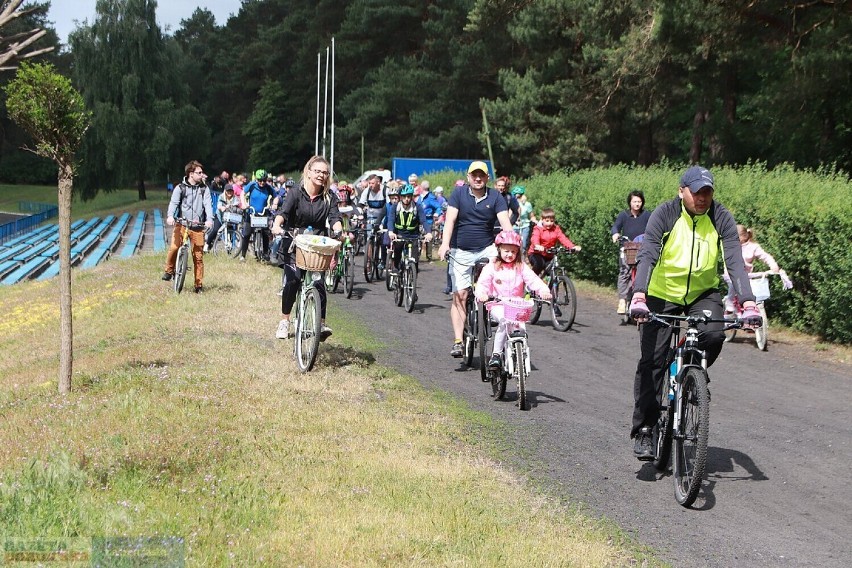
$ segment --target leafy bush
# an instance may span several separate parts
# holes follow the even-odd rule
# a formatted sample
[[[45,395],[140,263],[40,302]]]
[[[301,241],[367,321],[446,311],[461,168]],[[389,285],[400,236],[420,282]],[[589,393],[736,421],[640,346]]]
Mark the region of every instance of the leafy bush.
[[[712,168],[716,183],[716,199],[732,211],[738,223],[754,228],[756,238],[776,259],[794,281],[794,289],[786,292],[774,286],[767,308],[772,318],[797,329],[818,335],[831,342],[852,343],[852,247],[852,185],[844,174],[830,169],[818,171],[797,171],[786,164],[768,171],[762,163],[741,166]],[[527,194],[537,213],[546,205],[555,209],[559,223],[571,240],[583,246],[583,252],[569,258],[569,268],[576,277],[612,287],[617,277],[617,248],[610,240],[610,228],[618,212],[626,208],[626,196],[632,188],[644,190],[648,210],[675,196],[683,166],[663,163],[649,168],[623,165],[573,172],[556,172],[526,180]]]

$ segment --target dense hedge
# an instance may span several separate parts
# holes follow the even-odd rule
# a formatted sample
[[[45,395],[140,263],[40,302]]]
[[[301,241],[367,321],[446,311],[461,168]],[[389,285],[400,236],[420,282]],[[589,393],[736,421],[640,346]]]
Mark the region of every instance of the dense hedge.
[[[767,310],[772,318],[790,326],[834,342],[852,343],[852,186],[846,176],[832,171],[796,171],[791,167],[779,167],[769,171],[759,163],[744,166],[712,168],[717,183],[715,198],[733,212],[738,223],[754,228],[756,240],[773,255],[794,281],[794,290],[782,291],[778,279],[773,279],[772,296],[767,302]],[[528,195],[537,212],[546,205],[556,209],[558,221],[570,239],[583,246],[583,252],[568,259],[569,268],[576,277],[612,286],[617,276],[617,248],[610,240],[610,228],[618,212],[626,208],[626,195],[633,188],[643,189],[649,210],[664,201],[675,197],[683,167],[665,164],[648,168],[623,166],[569,173],[558,172],[525,180]]]

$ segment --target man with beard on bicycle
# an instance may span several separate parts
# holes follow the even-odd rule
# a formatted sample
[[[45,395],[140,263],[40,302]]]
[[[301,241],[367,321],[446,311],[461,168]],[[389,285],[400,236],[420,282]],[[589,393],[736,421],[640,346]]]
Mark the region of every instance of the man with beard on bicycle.
[[[256,179],[245,186],[241,202],[244,209],[253,208],[255,216],[266,216],[271,218],[271,213],[268,209],[273,198],[274,191],[268,182],[269,176],[266,170],[258,169],[255,174]],[[263,250],[260,256],[268,258],[269,244],[269,237],[268,230],[262,227],[252,227],[246,214],[242,235],[242,242],[240,254],[240,261],[244,263],[247,250],[250,243],[252,234],[256,231],[261,232]]]
[[[375,223],[384,224],[386,215],[386,209],[388,202],[387,191],[383,186],[381,178],[375,174],[371,174],[367,179],[367,187],[363,192],[358,202],[364,212],[366,219],[366,234],[368,241],[372,234]],[[386,263],[386,253],[383,249],[381,257],[381,263]]]
[[[456,359],[463,356],[462,341],[466,311],[465,306],[469,289],[472,284],[472,272],[477,260],[497,257],[497,250],[494,244],[494,226],[498,221],[503,230],[512,231],[506,199],[495,190],[487,187],[488,167],[483,161],[473,161],[468,168],[468,184],[457,186],[449,198],[439,258],[444,259],[451,255],[451,270],[453,301],[450,312],[454,341],[450,354]]]
[[[633,297],[630,304],[630,314],[640,325],[640,357],[634,379],[634,403],[631,436],[634,440],[634,455],[640,460],[654,460],[652,430],[660,415],[659,395],[666,373],[666,357],[672,332],[671,328],[656,322],[645,323],[650,312],[672,314],[701,315],[706,309],[713,319],[721,319],[723,315],[718,263],[722,258],[745,310],[741,320],[750,327],[761,326],[762,319],[756,305],[744,264],[735,222],[732,214],[714,199],[715,182],[711,173],[703,167],[693,165],[681,177],[677,198],[662,204],[651,213],[637,260],[637,271]],[[724,340],[723,323],[700,325],[699,347],[706,352],[708,366],[712,365],[721,352]]]

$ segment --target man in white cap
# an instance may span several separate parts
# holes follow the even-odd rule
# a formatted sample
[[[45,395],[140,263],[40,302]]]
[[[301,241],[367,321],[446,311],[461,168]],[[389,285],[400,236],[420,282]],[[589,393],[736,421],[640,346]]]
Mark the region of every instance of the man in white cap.
[[[473,268],[479,260],[492,258],[497,255],[494,239],[493,227],[498,221],[502,229],[512,231],[506,200],[497,191],[487,187],[488,167],[483,161],[474,161],[469,166],[467,175],[468,183],[456,188],[449,197],[442,242],[439,252],[439,258],[450,257],[450,274],[452,282],[453,300],[450,313],[454,336],[451,357],[463,357],[462,341],[465,317],[465,304],[472,281]]]

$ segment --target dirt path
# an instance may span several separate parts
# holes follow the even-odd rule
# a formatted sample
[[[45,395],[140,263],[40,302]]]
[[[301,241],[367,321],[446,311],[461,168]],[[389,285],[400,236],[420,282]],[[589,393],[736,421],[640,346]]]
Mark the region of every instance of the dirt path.
[[[509,424],[516,451],[506,461],[553,488],[561,496],[613,521],[677,566],[847,566],[852,552],[849,471],[852,460],[852,418],[849,367],[811,360],[798,348],[773,341],[771,331],[769,352],[759,352],[752,342],[729,343],[711,373],[712,401],[708,477],[694,509],[683,509],[674,501],[672,478],[633,458],[629,437],[633,376],[638,355],[637,330],[618,325],[612,304],[581,295],[574,329],[564,333],[553,331],[546,316],[529,331],[534,369],[530,379],[532,410],[523,413],[514,406],[515,387],[510,384],[506,401],[494,401],[476,369],[466,370],[450,355],[449,297],[442,294],[444,270],[425,264],[419,278],[419,303],[411,315],[393,305],[383,283],[366,284],[359,272],[352,300],[334,293],[332,309],[344,309],[362,318],[387,346],[378,359],[418,378],[428,387],[447,390]]]

